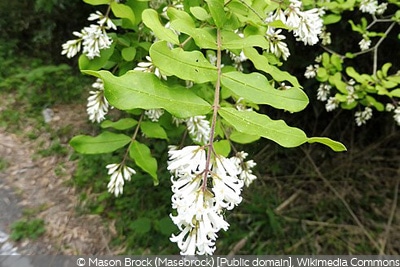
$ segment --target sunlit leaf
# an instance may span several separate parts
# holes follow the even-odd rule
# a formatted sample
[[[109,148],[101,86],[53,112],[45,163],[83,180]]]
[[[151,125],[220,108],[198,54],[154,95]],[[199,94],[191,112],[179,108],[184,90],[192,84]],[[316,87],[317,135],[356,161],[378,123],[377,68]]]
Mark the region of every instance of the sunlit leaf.
[[[118,134],[106,131],[95,137],[84,135],[80,135],[76,136],[71,139],[70,144],[77,152],[84,154],[94,154],[109,153],[121,148],[128,144],[131,140],[130,137],[123,134]]]
[[[147,9],[142,12],[142,17],[144,24],[154,32],[155,36],[161,40],[164,40],[171,43],[175,44],[179,44],[179,40],[177,35],[170,29],[165,28],[161,23],[159,19],[158,14],[155,10],[151,9]]]
[[[175,116],[181,118],[207,114],[211,109],[210,105],[205,101],[186,88],[178,85],[169,87],[159,80],[154,74],[135,71],[128,71],[124,76],[117,77],[106,71],[87,71],[86,73],[100,78],[104,81],[105,89],[105,96],[112,106],[122,110],[129,110],[137,108],[146,109],[152,109],[161,108],[166,110]]]
[[[158,182],[157,171],[157,160],[153,157],[152,157],[150,149],[144,144],[140,143],[139,142],[135,140],[131,145],[129,153],[131,158],[135,161],[136,165],[140,167],[142,170],[151,175],[153,179],[154,185],[158,185],[159,181]]]
[[[267,104],[276,108],[296,112],[304,109],[308,103],[308,98],[304,91],[295,87],[285,90],[278,90],[271,86],[268,80],[264,75],[257,73],[246,74],[237,71],[233,72],[223,73],[221,81],[223,86],[224,86],[235,94],[243,98],[248,101],[258,104]]]
[[[104,128],[113,128],[119,130],[124,130],[129,129],[137,125],[137,121],[131,118],[124,118],[115,122],[108,120],[106,120],[101,123],[101,127]]]
[[[201,83],[213,81],[217,80],[217,74],[216,67],[209,62],[200,51],[195,51],[187,52],[180,48],[170,49],[165,41],[161,41],[153,44],[150,49],[150,55],[153,61],[154,65],[158,67],[165,75],[174,75],[184,80],[189,80],[197,83]]]

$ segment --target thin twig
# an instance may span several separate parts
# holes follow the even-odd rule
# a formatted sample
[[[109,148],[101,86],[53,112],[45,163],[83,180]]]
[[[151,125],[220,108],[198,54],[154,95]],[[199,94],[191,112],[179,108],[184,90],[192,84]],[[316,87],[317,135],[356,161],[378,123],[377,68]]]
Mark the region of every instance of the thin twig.
[[[380,250],[380,246],[365,228],[361,222],[355,214],[348,203],[324,176],[314,162],[307,150],[302,149],[307,158],[313,167],[318,176],[329,188],[339,199],[348,211],[353,219],[356,223],[361,229],[365,235],[370,241],[375,248],[379,251]]]

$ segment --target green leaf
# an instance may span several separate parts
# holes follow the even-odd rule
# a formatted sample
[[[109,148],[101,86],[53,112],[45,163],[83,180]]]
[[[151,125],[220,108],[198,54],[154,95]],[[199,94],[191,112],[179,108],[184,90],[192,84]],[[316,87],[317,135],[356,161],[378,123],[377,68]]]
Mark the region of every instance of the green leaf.
[[[341,19],[341,15],[339,14],[329,14],[323,17],[324,25],[333,24],[339,22]]]
[[[342,151],[346,150],[342,144],[323,137],[316,137],[308,138],[304,132],[297,128],[288,126],[283,120],[271,120],[268,116],[252,111],[239,111],[233,108],[221,108],[218,112],[222,117],[238,131],[247,134],[259,135],[260,136],[273,141],[284,147],[296,147],[306,142],[310,142],[312,143],[317,142],[326,145],[335,151]]]
[[[342,94],[348,94],[348,90],[346,88],[347,84],[346,83],[342,81],[342,76],[340,72],[338,72],[333,75],[329,77],[329,80],[330,84],[334,85]]]
[[[253,111],[241,111],[231,108],[221,108],[218,113],[230,124],[238,131],[247,134],[254,135],[258,135],[273,141],[284,147],[296,147],[306,142],[307,142],[307,137],[303,131],[297,128],[288,126],[283,120],[273,120],[266,116]]]
[[[224,1],[222,0],[206,0],[207,4],[208,4],[211,15],[217,28],[221,28],[223,27],[226,20],[226,15],[224,9]]]
[[[260,35],[251,35],[243,38],[231,31],[222,31],[221,34],[222,44],[222,48],[230,50],[235,49],[243,49],[249,47],[254,47],[254,46],[266,49],[270,46],[269,45],[265,37]]]
[[[118,3],[116,1],[112,1],[110,5],[112,11],[115,16],[119,18],[127,19],[132,25],[132,26],[135,25],[135,15],[132,9],[128,6],[124,4]]]
[[[216,81],[217,77],[217,72],[216,67],[209,62],[200,51],[185,52],[182,48],[169,49],[165,41],[161,41],[153,44],[150,49],[150,55],[155,66],[157,66],[165,75],[174,75],[184,80],[189,80],[197,83],[201,83],[213,81]]]
[[[207,27],[201,28],[196,28],[194,22],[186,19],[176,19],[171,22],[171,28],[175,29],[175,30],[186,34],[193,38],[197,46],[204,49],[217,49],[216,38],[216,33],[215,29]]]
[[[113,128],[119,130],[124,130],[129,129],[135,126],[138,122],[135,120],[131,118],[124,118],[115,122],[108,120],[106,120],[101,123],[101,127],[104,128]]]
[[[158,14],[155,10],[151,9],[147,9],[143,11],[142,16],[143,21],[145,25],[153,31],[156,37],[162,40],[175,44],[179,44],[179,40],[177,35],[170,29],[165,28],[161,23],[159,19]]]
[[[178,229],[174,223],[172,222],[171,217],[167,216],[166,216],[161,219],[155,222],[157,227],[157,230],[162,234],[166,236],[170,236],[170,235],[178,230]]]
[[[347,75],[348,75],[358,82],[363,84],[364,80],[360,74],[356,72],[354,68],[352,67],[347,67],[346,70]]]
[[[127,47],[122,49],[121,54],[122,56],[125,61],[130,61],[134,60],[134,59],[136,55],[136,48],[134,47]]]
[[[390,93],[391,96],[394,97],[400,97],[400,89],[394,89],[396,90],[392,90]]]
[[[158,185],[159,181],[158,182],[157,171],[157,160],[153,157],[152,157],[150,149],[144,144],[138,142],[137,140],[133,141],[129,152],[130,156],[141,169],[152,176],[154,185]]]
[[[195,7],[190,7],[190,11],[196,19],[203,21],[204,21],[210,18],[210,14],[203,8],[199,6],[193,6]]]
[[[347,151],[346,147],[341,143],[330,139],[325,137],[310,137],[312,138],[308,138],[308,142],[311,143],[320,143],[325,145],[331,148],[333,151],[338,152]]]
[[[199,115],[207,114],[211,110],[211,106],[205,101],[186,88],[178,85],[169,87],[157,78],[154,74],[135,71],[128,71],[124,76],[117,77],[106,71],[86,71],[85,73],[101,78],[104,82],[105,86],[105,96],[112,106],[122,110],[129,110],[137,108],[146,109],[150,109],[161,108],[166,110],[176,117],[183,118]]]
[[[131,140],[130,137],[123,134],[118,134],[106,131],[95,137],[84,135],[77,135],[71,139],[70,144],[77,152],[84,154],[94,154],[109,153],[121,148],[128,144]]]
[[[328,80],[329,78],[329,76],[327,70],[323,67],[319,67],[317,70],[317,74],[316,79],[321,82],[324,82]]]
[[[143,235],[147,233],[151,230],[151,225],[152,221],[148,218],[144,217],[140,218],[139,218],[131,222],[129,226],[132,230],[138,234]]]
[[[109,0],[82,0],[86,3],[94,6],[97,5],[102,5],[107,4],[111,1]]]
[[[260,136],[248,134],[243,133],[236,131],[234,131],[230,134],[229,139],[232,141],[241,144],[246,144],[251,143],[260,139]]]
[[[144,135],[149,138],[155,138],[164,139],[168,140],[168,137],[166,131],[157,123],[145,121],[143,121],[140,125],[140,127]]]
[[[263,71],[271,75],[274,80],[279,82],[286,81],[290,82],[294,87],[302,88],[298,81],[296,77],[285,71],[282,71],[278,68],[269,64],[268,60],[265,56],[258,54],[257,50],[254,48],[245,48],[243,50],[245,54],[253,63],[256,69]]]
[[[87,56],[83,54],[79,56],[79,60],[78,62],[80,71],[81,70],[98,70],[104,67],[114,52],[115,43],[113,42],[110,48],[101,50],[100,53],[100,57],[96,57],[92,59],[87,58]]]
[[[227,140],[221,140],[213,143],[214,149],[217,154],[222,156],[224,157],[228,157],[230,153],[231,149],[230,142]]]
[[[304,109],[308,103],[308,98],[304,91],[298,88],[294,87],[287,90],[278,90],[272,87],[267,79],[264,75],[257,73],[246,74],[234,71],[234,72],[223,73],[221,80],[222,84],[233,93],[247,100],[257,104],[266,104],[279,109],[284,109],[292,112],[296,112]]]

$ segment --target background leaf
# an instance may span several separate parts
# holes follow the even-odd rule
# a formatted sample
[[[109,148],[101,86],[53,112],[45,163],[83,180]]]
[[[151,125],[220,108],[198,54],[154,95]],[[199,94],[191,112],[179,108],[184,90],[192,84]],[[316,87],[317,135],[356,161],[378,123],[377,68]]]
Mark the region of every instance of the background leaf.
[[[166,131],[161,127],[159,123],[156,123],[147,121],[143,121],[142,123],[141,121],[140,127],[144,135],[149,138],[155,138],[164,139],[168,140],[168,137]]]

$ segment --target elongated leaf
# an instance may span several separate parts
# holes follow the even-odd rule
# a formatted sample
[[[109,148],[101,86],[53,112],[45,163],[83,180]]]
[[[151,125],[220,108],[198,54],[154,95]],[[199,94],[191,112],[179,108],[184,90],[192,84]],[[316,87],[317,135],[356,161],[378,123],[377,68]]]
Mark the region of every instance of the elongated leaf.
[[[152,157],[150,149],[144,144],[140,143],[139,142],[135,140],[132,144],[129,151],[130,155],[131,158],[135,161],[136,165],[140,167],[142,170],[151,175],[153,179],[154,185],[158,185],[159,181],[158,182],[157,171],[157,160],[153,157]]]
[[[260,139],[260,136],[255,135],[251,135],[243,133],[237,131],[234,131],[230,134],[229,139],[232,141],[241,144],[246,144],[251,143]]]
[[[273,141],[284,147],[296,147],[306,142],[314,143],[317,142],[328,146],[335,151],[344,151],[346,150],[345,146],[337,142],[324,137],[316,137],[308,138],[304,132],[297,128],[288,126],[283,120],[271,120],[268,116],[257,113],[253,111],[241,111],[231,108],[221,108],[218,113],[238,131],[247,134],[258,135]]]
[[[177,35],[171,30],[164,27],[159,20],[158,14],[155,10],[151,9],[147,9],[143,11],[142,16],[143,21],[145,25],[153,31],[157,38],[167,41],[174,44],[179,44],[179,40]]]
[[[267,104],[276,108],[296,112],[304,109],[308,103],[308,96],[300,89],[295,87],[285,90],[278,90],[272,87],[265,76],[259,73],[243,74],[243,73],[234,71],[234,72],[223,73],[221,81],[223,86],[224,86],[235,94],[247,100],[257,104]]]
[[[105,86],[105,96],[112,106],[122,110],[129,110],[137,108],[148,109],[162,108],[166,110],[176,117],[183,118],[199,115],[207,114],[211,110],[211,106],[205,101],[186,88],[182,86],[169,87],[157,78],[154,74],[135,71],[128,71],[124,76],[117,77],[106,71],[86,71],[85,73],[101,78],[104,82]]]
[[[325,137],[312,137],[308,138],[308,140],[309,143],[313,143],[317,142],[325,145],[331,148],[333,151],[338,152],[346,151],[347,150],[345,146],[341,143],[330,139]]]
[[[160,124],[152,122],[145,121],[141,123],[140,127],[144,135],[149,138],[156,138],[169,140],[166,132],[160,125]]]
[[[101,123],[101,127],[104,128],[111,128],[109,127],[119,130],[125,130],[133,127],[139,123],[135,120],[131,118],[124,118],[115,122],[108,120],[106,120]]]
[[[218,28],[222,28],[223,27],[226,20],[226,15],[224,9],[224,1],[222,0],[206,0],[207,3],[209,7],[210,12],[215,24]]]
[[[204,8],[197,6],[193,7],[190,7],[190,12],[199,20],[204,21],[210,18],[210,15]]]
[[[172,28],[178,31],[186,34],[193,38],[197,46],[204,49],[217,49],[216,37],[216,33],[215,29],[204,27],[206,28],[196,28],[194,23],[193,21],[189,21],[185,19],[176,19],[171,22],[171,28]]]
[[[112,1],[110,5],[113,13],[116,17],[126,19],[133,25],[131,26],[135,25],[135,15],[132,9],[128,6],[124,4],[118,3],[116,1]]]
[[[271,120],[268,116],[257,113],[253,111],[241,111],[231,108],[221,108],[218,113],[238,131],[247,134],[254,135],[258,135],[273,141],[284,147],[295,147],[307,142],[307,137],[303,131],[297,128],[288,126],[283,120]]]
[[[80,135],[76,136],[71,139],[70,144],[77,152],[84,154],[94,154],[109,153],[115,151],[120,148],[124,147],[126,145],[131,141],[130,137],[123,134],[118,134],[106,131],[95,137],[84,135]]]
[[[246,56],[252,61],[254,65],[257,69],[265,72],[271,75],[274,80],[280,82],[284,81],[288,81],[295,87],[302,88],[302,87],[299,83],[296,77],[292,75],[285,71],[282,71],[276,67],[269,64],[268,59],[264,56],[259,54],[255,48],[245,48],[243,50]]]
[[[251,35],[243,38],[231,31],[222,31],[221,35],[222,41],[222,47],[225,49],[243,49],[249,47],[259,47],[265,49],[267,49],[269,45],[267,41],[266,42],[266,38],[260,35]]]
[[[161,41],[152,45],[150,49],[150,55],[155,66],[157,66],[161,71],[167,75],[174,75],[184,80],[189,80],[197,83],[201,83],[213,81],[217,80],[217,74],[216,67],[209,62],[200,51],[195,51],[187,52],[180,48],[177,48],[170,50],[165,41]]]

